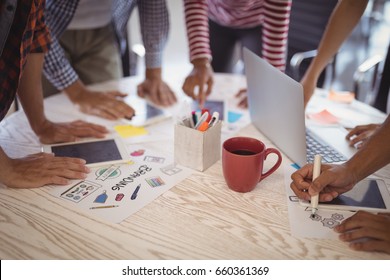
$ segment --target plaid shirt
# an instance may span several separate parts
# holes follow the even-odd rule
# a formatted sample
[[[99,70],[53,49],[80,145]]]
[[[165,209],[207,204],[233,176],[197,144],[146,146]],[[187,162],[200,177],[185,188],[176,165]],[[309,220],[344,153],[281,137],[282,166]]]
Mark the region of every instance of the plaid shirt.
[[[0,2],[0,33],[2,37],[0,53],[0,120],[2,120],[7,112],[15,97],[22,72],[27,60],[28,53],[40,53],[48,51],[50,43],[50,36],[46,25],[45,25],[43,13],[44,11],[45,0],[23,0],[15,1],[7,0]]]
[[[167,40],[169,28],[169,17],[166,5],[165,0],[114,0],[113,19],[114,29],[119,39],[119,47],[122,54],[126,47],[127,24],[132,11],[137,4],[138,6],[142,38],[146,50],[145,61],[147,68],[160,68],[162,64],[162,52]],[[44,72],[46,77],[57,89],[62,90],[78,80],[78,76],[66,58],[64,51],[60,45],[58,40],[61,35],[66,29],[73,17],[78,5],[79,0],[47,0],[46,13],[47,23],[51,31],[52,37],[52,44],[51,49],[47,55],[45,55]]]

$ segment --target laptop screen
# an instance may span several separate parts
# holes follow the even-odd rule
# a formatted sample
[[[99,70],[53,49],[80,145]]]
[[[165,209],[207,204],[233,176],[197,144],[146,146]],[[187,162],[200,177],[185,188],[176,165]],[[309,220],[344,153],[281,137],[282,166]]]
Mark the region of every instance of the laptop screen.
[[[305,126],[305,121],[303,99],[303,89],[301,84],[292,79],[246,48],[244,48],[244,60],[248,91],[248,101],[250,116],[253,124],[258,129],[286,155],[294,162],[301,166],[306,165],[306,149]]]

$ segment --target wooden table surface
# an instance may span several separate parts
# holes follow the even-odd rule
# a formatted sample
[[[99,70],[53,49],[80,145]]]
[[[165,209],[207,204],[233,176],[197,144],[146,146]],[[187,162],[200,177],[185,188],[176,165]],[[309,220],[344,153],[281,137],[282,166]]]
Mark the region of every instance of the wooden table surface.
[[[283,168],[279,168],[275,173],[260,183],[253,192],[242,194],[229,190],[223,178],[221,160],[204,172],[195,172],[189,177],[119,224],[113,224],[88,215],[70,204],[51,195],[45,187],[37,189],[10,189],[6,187],[0,187],[0,259],[7,259],[390,259],[389,254],[357,252],[349,249],[346,243],[335,240],[296,238],[290,232]],[[21,155],[39,151],[40,144],[29,128],[23,112],[18,112],[5,120],[0,127],[0,140],[5,151],[13,155]],[[79,118],[82,114],[70,108],[71,104],[63,96],[51,98],[45,101],[47,115],[55,120],[62,114],[68,114],[74,118]],[[218,75],[214,86],[231,95],[237,90],[246,84],[242,76]],[[237,134],[261,139],[269,147],[273,146],[264,136],[251,125],[247,125]],[[134,88],[140,78],[127,78],[117,82],[104,84],[107,88],[116,87],[122,89]],[[160,142],[149,143],[149,145],[172,150],[172,139],[165,139]],[[283,157],[283,164],[289,164],[289,158]],[[386,176],[390,178],[388,171],[383,171]],[[65,104],[58,105],[59,100]],[[55,108],[55,102],[59,107]]]

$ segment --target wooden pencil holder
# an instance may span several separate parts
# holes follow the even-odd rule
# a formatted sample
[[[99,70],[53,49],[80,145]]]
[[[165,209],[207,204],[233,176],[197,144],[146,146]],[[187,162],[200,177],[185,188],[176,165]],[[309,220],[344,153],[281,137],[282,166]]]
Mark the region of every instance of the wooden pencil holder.
[[[215,125],[203,132],[180,124],[175,125],[174,140],[174,155],[175,163],[200,171],[204,171],[205,170],[216,162],[221,158],[221,129],[222,125],[220,120]]]

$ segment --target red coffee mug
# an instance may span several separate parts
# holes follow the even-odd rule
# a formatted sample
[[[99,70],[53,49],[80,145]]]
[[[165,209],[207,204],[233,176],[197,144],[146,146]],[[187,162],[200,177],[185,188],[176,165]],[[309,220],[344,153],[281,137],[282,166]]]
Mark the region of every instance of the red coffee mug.
[[[234,137],[227,140],[223,143],[222,154],[223,173],[227,184],[229,188],[237,192],[248,192],[253,190],[259,182],[277,170],[283,160],[281,154],[276,148],[266,148],[263,142],[253,138],[247,137]],[[264,173],[263,172],[263,164],[267,157],[271,152],[277,155],[278,159],[274,166]]]

